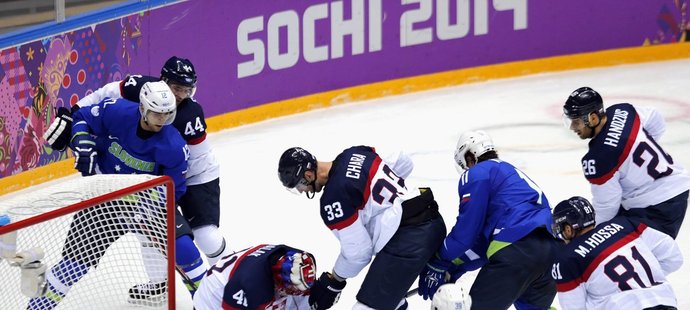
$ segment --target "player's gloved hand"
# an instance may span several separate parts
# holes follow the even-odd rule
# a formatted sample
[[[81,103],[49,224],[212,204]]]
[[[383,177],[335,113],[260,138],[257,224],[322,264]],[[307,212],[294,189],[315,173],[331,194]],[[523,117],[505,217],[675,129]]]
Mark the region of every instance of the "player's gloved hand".
[[[341,292],[346,285],[346,280],[338,281],[330,272],[323,272],[317,281],[316,280],[310,290],[309,303],[312,310],[320,310],[329,309],[338,302]]]
[[[89,176],[95,174],[96,162],[96,144],[92,137],[87,133],[81,132],[76,134],[72,140],[72,147],[75,157],[75,168],[82,173],[82,176]]]
[[[58,108],[56,117],[45,132],[43,136],[44,140],[50,145],[52,149],[59,151],[65,150],[69,143],[72,127],[72,114],[69,109],[62,107]]]
[[[430,259],[420,273],[418,287],[418,293],[422,296],[424,300],[431,299],[439,287],[440,286],[445,283],[447,270],[452,266],[452,262],[443,260],[436,255]]]
[[[479,269],[487,263],[488,263],[488,259],[480,258],[479,259],[471,260],[464,261],[459,265],[452,264],[448,270],[448,272],[450,275],[450,280],[447,281],[447,283],[455,283],[463,275],[467,272]]]

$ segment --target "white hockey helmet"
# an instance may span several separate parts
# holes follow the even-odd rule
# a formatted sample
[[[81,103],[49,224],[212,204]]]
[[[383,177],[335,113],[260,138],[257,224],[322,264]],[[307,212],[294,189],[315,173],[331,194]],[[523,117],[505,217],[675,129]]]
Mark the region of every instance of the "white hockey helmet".
[[[465,293],[463,288],[460,284],[454,283],[446,283],[448,284],[441,285],[436,292],[432,300],[431,310],[469,310],[472,304],[471,297]]]
[[[168,125],[172,123],[175,118],[176,112],[176,100],[174,95],[169,86],[164,81],[159,81],[155,82],[148,82],[143,85],[140,91],[139,98],[141,104],[143,108],[142,115],[147,122],[148,120],[149,112],[152,112],[162,114],[167,114],[167,117],[162,125]]]
[[[469,168],[465,158],[466,153],[469,152],[477,158],[486,153],[495,150],[494,144],[490,136],[486,132],[479,130],[475,131],[468,131],[463,133],[458,140],[454,155],[455,162],[459,167],[458,172]]]

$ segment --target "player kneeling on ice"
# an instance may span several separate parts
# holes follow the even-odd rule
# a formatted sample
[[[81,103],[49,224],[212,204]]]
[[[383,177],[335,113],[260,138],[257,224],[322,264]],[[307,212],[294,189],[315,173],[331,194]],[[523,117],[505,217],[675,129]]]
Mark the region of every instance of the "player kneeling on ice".
[[[340,293],[346,285],[346,279],[354,277],[373,260],[357,295],[357,302],[352,309],[407,309],[405,296],[426,262],[440,245],[445,234],[445,226],[430,188],[408,188],[404,180],[412,172],[413,164],[409,157],[399,153],[384,159],[380,157],[372,147],[356,146],[345,150],[332,161],[327,162],[317,161],[313,155],[301,148],[289,148],[280,157],[278,171],[279,179],[285,187],[294,192],[303,192],[312,199],[316,192],[322,191],[320,212],[323,222],[335,235],[340,242],[340,254],[331,272],[323,272],[312,288],[309,302],[314,310],[330,309],[338,300]]]
[[[626,309],[669,310],[676,309],[676,298],[672,289],[666,278],[668,274],[680,268],[683,262],[682,255],[676,242],[668,235],[622,215],[601,223],[595,223],[595,209],[586,198],[575,196],[561,202],[553,210],[554,232],[560,235],[568,245],[557,254],[552,270],[552,277],[556,280],[558,292],[559,302],[563,310],[574,309]]]
[[[202,281],[194,297],[194,306],[196,310],[239,309],[264,310],[310,309],[308,301],[310,290],[315,281],[316,273],[316,263],[314,258],[310,253],[284,245],[259,245],[224,257],[209,269]]]
[[[166,82],[146,82],[140,91],[140,104],[124,99],[105,99],[97,105],[82,108],[75,112],[72,132],[71,147],[75,155],[75,167],[85,177],[96,173],[111,174],[148,174],[169,176],[174,182],[176,200],[185,193],[188,150],[185,142],[178,131],[170,125],[175,117],[176,112],[175,97]],[[134,233],[142,243],[142,254],[145,264],[164,264],[165,260],[146,230],[147,212],[135,201],[126,207],[108,212],[108,205],[103,205],[97,213],[85,209],[75,214],[64,245],[61,260],[47,271],[48,289],[46,296],[32,299],[29,303],[29,309],[54,309],[69,291],[92,267],[96,267],[108,248],[121,237],[128,233]],[[175,258],[178,266],[194,281],[199,281],[207,269],[188,231],[182,234],[177,233]],[[155,268],[158,272],[148,273],[152,282],[164,282],[167,278],[163,268]],[[154,287],[154,292],[162,294],[166,287]],[[109,221],[112,225],[95,225]],[[185,220],[178,216],[175,221]],[[177,227],[185,227],[176,222]]]

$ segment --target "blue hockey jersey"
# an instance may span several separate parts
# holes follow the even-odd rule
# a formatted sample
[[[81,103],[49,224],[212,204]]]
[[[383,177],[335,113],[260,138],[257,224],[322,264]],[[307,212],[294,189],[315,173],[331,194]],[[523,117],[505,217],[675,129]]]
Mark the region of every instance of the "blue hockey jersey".
[[[453,261],[469,254],[468,250],[476,251],[488,245],[484,254],[475,253],[481,258],[490,258],[495,252],[525,236],[538,227],[543,227],[551,231],[552,217],[548,201],[539,187],[522,172],[510,164],[497,159],[493,160],[482,161],[464,172],[460,178],[458,191],[460,199],[459,212],[456,223],[447,237],[439,253],[440,257],[445,260]]]
[[[175,195],[176,199],[182,196],[186,190],[186,181],[185,176],[189,151],[185,142],[178,131],[172,126],[164,126],[160,132],[153,134],[140,128],[139,121],[141,117],[138,104],[125,99],[116,99],[106,98],[98,104],[81,108],[73,114],[73,120],[72,136],[78,132],[87,132],[94,136],[96,141],[98,172],[106,174],[138,174],[167,175],[173,179],[175,186]]]

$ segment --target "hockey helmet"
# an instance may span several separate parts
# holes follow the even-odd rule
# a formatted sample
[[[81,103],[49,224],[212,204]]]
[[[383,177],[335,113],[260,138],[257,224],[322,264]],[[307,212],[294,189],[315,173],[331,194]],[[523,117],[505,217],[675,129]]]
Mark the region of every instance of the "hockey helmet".
[[[470,295],[466,294],[462,286],[456,283],[448,283],[440,286],[434,295],[432,301],[431,310],[470,310],[472,302]]]
[[[490,151],[495,151],[495,146],[490,136],[486,132],[479,130],[475,131],[468,131],[463,133],[458,140],[454,155],[455,162],[460,169],[457,170],[461,171],[469,168],[465,158],[465,155],[469,152],[474,155],[475,158],[479,158],[482,155]]]
[[[273,275],[275,284],[278,289],[283,292],[290,295],[298,295],[303,294],[312,287],[316,279],[317,268],[314,256],[310,253],[291,250],[279,257],[273,264],[271,268]]]
[[[193,65],[189,59],[181,58],[174,56],[167,60],[161,70],[161,78],[167,82],[177,84],[194,88],[196,86],[197,76]]]
[[[172,123],[176,114],[176,100],[174,95],[168,85],[162,81],[158,81],[156,82],[148,82],[143,85],[140,91],[139,97],[142,110],[142,115],[147,122],[149,121],[149,113],[152,112],[165,115],[166,116],[161,125],[168,125]]]
[[[588,124],[588,115],[593,112],[600,115],[604,113],[603,100],[599,93],[589,87],[580,87],[570,94],[563,107],[564,116],[570,119],[576,119],[581,118]]]
[[[304,183],[304,173],[309,170],[315,171],[316,169],[317,162],[315,157],[303,148],[297,147],[293,147],[286,150],[281,156],[279,161],[278,174],[280,180],[285,188],[292,189],[298,186],[301,182]]]
[[[589,226],[595,225],[595,212],[593,207],[587,199],[579,196],[574,196],[557,204],[553,211],[553,233],[561,237],[566,224],[570,226],[575,232]]]

